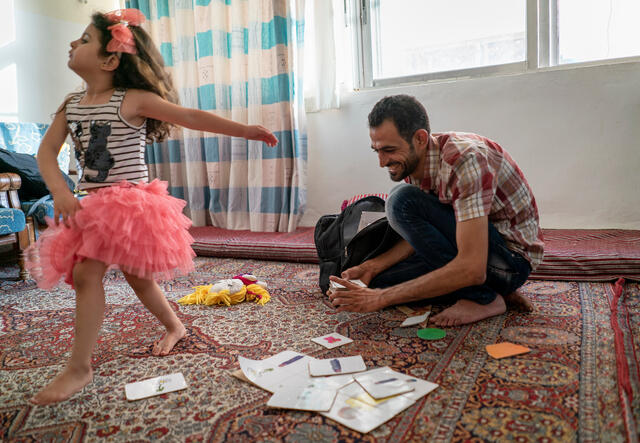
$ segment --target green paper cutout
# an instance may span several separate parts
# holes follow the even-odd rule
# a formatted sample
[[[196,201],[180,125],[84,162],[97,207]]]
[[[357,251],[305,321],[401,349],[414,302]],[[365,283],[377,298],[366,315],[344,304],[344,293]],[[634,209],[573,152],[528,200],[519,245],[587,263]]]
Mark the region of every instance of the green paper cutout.
[[[417,331],[418,337],[428,340],[438,340],[444,338],[446,335],[446,331],[436,328],[424,328],[426,329],[421,329]]]

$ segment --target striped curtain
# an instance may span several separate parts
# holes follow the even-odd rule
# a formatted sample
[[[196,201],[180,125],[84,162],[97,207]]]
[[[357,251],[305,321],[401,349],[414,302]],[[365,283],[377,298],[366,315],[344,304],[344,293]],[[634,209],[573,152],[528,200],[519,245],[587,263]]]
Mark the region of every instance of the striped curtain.
[[[273,131],[280,143],[272,148],[260,142],[184,129],[177,130],[169,141],[146,147],[150,176],[168,181],[171,195],[187,201],[186,212],[196,226],[212,225],[229,229],[245,229],[274,232],[295,230],[306,206],[306,178],[307,146],[302,83],[304,19],[304,0],[129,0],[125,6],[140,9],[148,19],[144,26],[158,46],[179,93],[181,105],[210,111],[227,118],[249,124],[260,124]]]

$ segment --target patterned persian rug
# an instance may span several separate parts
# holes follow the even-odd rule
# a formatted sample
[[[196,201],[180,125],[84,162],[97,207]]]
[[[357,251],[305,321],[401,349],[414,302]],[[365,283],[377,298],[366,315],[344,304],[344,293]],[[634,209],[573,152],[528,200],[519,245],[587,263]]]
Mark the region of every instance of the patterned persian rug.
[[[109,272],[105,278],[108,307],[93,361],[95,376],[93,383],[67,401],[53,406],[34,407],[26,400],[57,373],[68,356],[74,333],[74,293],[66,287],[43,293],[30,282],[0,281],[0,441],[176,441],[245,442],[361,441],[374,442],[423,441],[439,442],[462,441],[637,441],[640,422],[640,284],[627,282],[620,300],[615,302],[615,285],[608,283],[529,281],[524,288],[537,308],[530,314],[511,312],[471,325],[448,329],[444,340],[426,341],[416,337],[416,328],[398,328],[405,315],[395,307],[373,314],[336,313],[317,289],[317,265],[232,259],[196,258],[196,273],[162,284],[170,301],[189,331],[188,338],[180,342],[168,357],[151,357],[151,344],[163,333],[160,324],[141,306],[119,272]],[[229,375],[238,368],[237,357],[263,358],[288,349],[323,358],[361,354],[369,368],[387,365],[400,372],[438,383],[440,387],[377,429],[363,436],[318,414],[266,408],[270,394]],[[251,272],[270,284],[272,300],[263,307],[247,302],[229,307],[180,306],[175,301],[192,291],[192,286],[205,284],[243,272]],[[124,396],[125,383],[181,371],[190,386],[185,390],[129,403]],[[531,353],[494,361],[485,351],[485,345],[507,340],[533,349]],[[335,331],[352,338],[355,342],[328,351],[309,339]]]

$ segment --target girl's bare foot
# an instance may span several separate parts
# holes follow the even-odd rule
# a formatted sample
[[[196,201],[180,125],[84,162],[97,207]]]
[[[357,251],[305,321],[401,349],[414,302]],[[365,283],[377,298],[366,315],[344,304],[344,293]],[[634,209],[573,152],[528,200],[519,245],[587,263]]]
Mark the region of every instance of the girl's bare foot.
[[[471,323],[501,314],[506,311],[506,307],[504,299],[501,295],[497,295],[496,299],[492,302],[486,305],[482,305],[467,299],[460,299],[452,306],[444,310],[440,313],[432,318],[431,321],[434,325],[446,327],[451,326],[456,326]]]
[[[529,298],[523,294],[515,290],[514,292],[504,297],[507,307],[519,310],[525,312],[529,312],[533,311],[533,305]]]
[[[176,343],[186,336],[186,330],[182,324],[179,329],[171,331],[168,330],[159,341],[155,342],[152,352],[152,355],[157,356],[164,356],[168,354],[172,350]]]
[[[46,386],[28,401],[34,404],[39,405],[45,405],[63,401],[69,398],[74,394],[80,391],[85,386],[91,382],[93,377],[93,372],[91,367],[75,367],[68,365],[55,377],[53,381]]]

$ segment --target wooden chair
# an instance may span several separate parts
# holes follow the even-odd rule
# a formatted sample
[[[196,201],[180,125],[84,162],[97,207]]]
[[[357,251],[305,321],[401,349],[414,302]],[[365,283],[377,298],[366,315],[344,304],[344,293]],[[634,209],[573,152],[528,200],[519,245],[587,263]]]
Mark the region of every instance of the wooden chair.
[[[17,191],[21,185],[21,180],[19,175],[12,173],[0,173],[0,245],[13,245],[20,269],[19,278],[25,280],[28,275],[24,265],[24,251],[31,243],[35,241],[35,235],[32,222],[27,222],[23,213]]]

